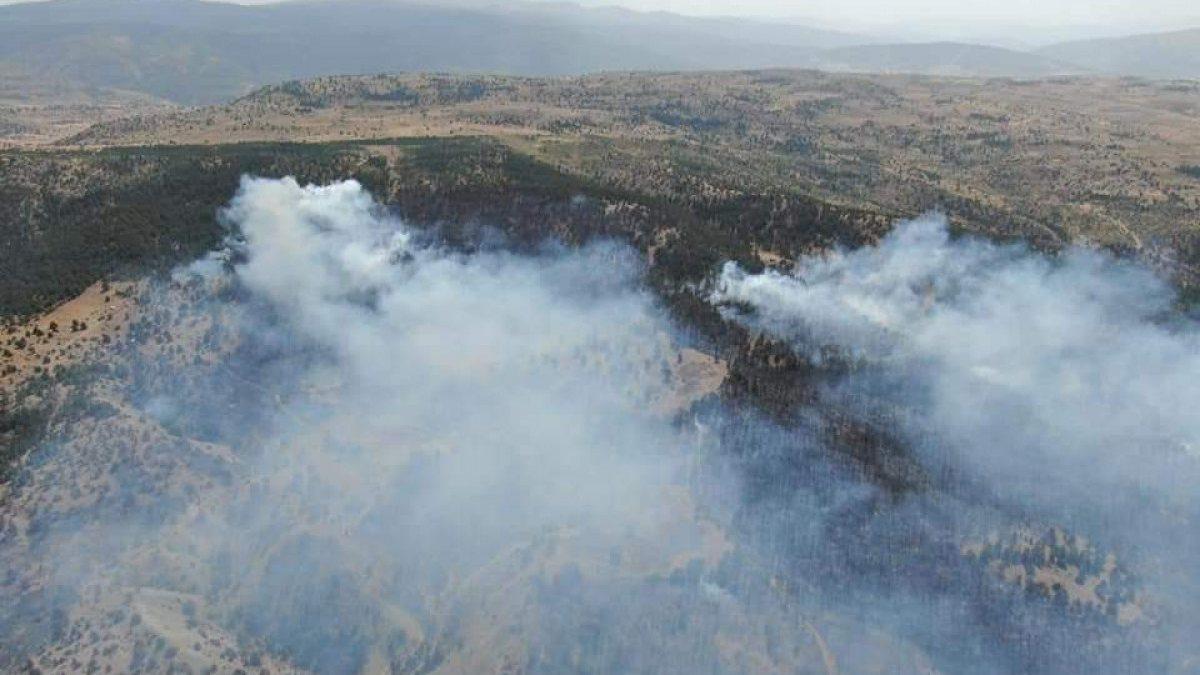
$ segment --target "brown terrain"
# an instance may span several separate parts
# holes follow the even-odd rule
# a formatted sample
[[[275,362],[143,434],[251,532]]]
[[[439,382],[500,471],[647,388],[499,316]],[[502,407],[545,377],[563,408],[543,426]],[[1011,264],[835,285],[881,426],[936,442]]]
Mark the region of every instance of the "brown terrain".
[[[0,550],[7,573],[1,587],[44,610],[45,622],[23,626],[20,666],[34,672],[299,672],[293,660],[236,631],[240,587],[214,593],[204,547],[190,535],[225,505],[286,491],[316,475],[340,491],[357,486],[298,447],[296,467],[274,484],[254,484],[237,450],[164,425],[135,405],[132,379],[186,365],[212,375],[246,337],[223,333],[221,316],[200,308],[223,289],[169,280],[162,269],[212,247],[223,233],[210,223],[241,172],[296,174],[317,181],[354,174],[414,222],[447,227],[488,219],[520,237],[586,240],[586,229],[627,239],[647,257],[650,280],[675,315],[698,325],[704,349],[665,343],[646,365],[664,373],[663,388],[645,394],[654,411],[676,418],[715,396],[755,403],[772,415],[809,398],[803,363],[762,336],[724,327],[681,286],[700,281],[720,256],[783,269],[810,250],[872,241],[896,218],[942,208],[960,229],[1001,238],[1022,238],[1050,251],[1069,244],[1104,247],[1151,262],[1187,290],[1200,283],[1200,84],[1120,79],[988,80],[766,71],[715,74],[609,75],[556,79],[419,75],[324,78],[269,87],[226,105],[183,109],[119,93],[15,95],[0,86],[0,169],[11,207],[3,214],[29,252],[12,265],[37,284],[36,302],[10,304],[0,331],[0,407],[5,458],[22,481],[0,484]],[[521,672],[538,620],[524,613],[539,588],[580,570],[619,586],[713,570],[736,551],[735,542],[680,489],[674,511],[645,530],[628,532],[618,550],[596,550],[566,528],[514,546],[475,570],[433,586],[412,606],[387,605],[368,641],[368,672],[476,672],[502,664],[501,672]],[[781,602],[768,617],[729,612],[716,631],[722,666],[734,672],[935,672],[928,654],[904,639],[828,612],[799,610]],[[1155,617],[1113,557],[1058,529],[996,533],[961,543],[961,557],[1010,585],[1135,631]],[[106,579],[64,605],[45,599],[50,583],[45,542],[104,550],[83,527],[75,538],[45,537],[43,524],[97,512],[148,513],[198,496],[176,531],[122,550],[132,579]],[[881,462],[875,431],[846,422],[835,426],[855,470],[896,492],[923,489],[929,480],[902,460]],[[328,523],[297,505],[291,545],[313,537],[344,550],[366,594],[384,583],[370,565],[371,548],[346,533],[360,523]],[[133,242],[154,241],[142,258],[111,265],[108,256]],[[86,236],[52,239],[54,222],[96,225]],[[271,550],[243,571],[251,581],[285,551]],[[133,197],[169,202],[160,209],[120,209]],[[107,247],[102,262],[77,260],[94,241]],[[771,596],[787,597],[791,580],[769,575]],[[60,281],[43,273],[61,259],[76,267]],[[31,452],[42,437],[59,440],[53,451]]]
[[[430,136],[487,136],[577,175],[674,194],[799,191],[831,202],[907,214],[938,208],[971,227],[1012,228],[1049,244],[1092,243],[1135,252],[1193,279],[1200,206],[1200,85],[1125,79],[981,80],[879,75],[827,75],[810,70],[696,75],[605,75],[566,79],[477,78],[426,76],[328,77],[266,88],[229,105],[136,117],[100,124],[61,143],[86,147],[298,141],[315,143]]]
[[[64,615],[47,609],[42,624],[24,625],[12,638],[46,646],[25,656],[20,665],[25,672],[95,672],[289,673],[309,672],[227,627],[239,592],[252,593],[253,584],[229,597],[204,590],[214,586],[202,539],[195,538],[228,504],[261,498],[264,491],[282,494],[315,471],[329,484],[351,495],[363,487],[355,475],[328,464],[319,448],[330,432],[314,429],[312,437],[290,448],[292,468],[264,483],[254,478],[233,448],[186,437],[149,416],[133,403],[129,369],[179,367],[201,356],[202,368],[222,370],[223,357],[238,346],[233,337],[210,338],[220,324],[237,322],[190,310],[219,289],[193,283],[155,290],[143,284],[94,285],[80,296],[22,324],[10,324],[8,371],[3,382],[6,391],[19,391],[44,372],[60,372],[53,384],[37,389],[47,400],[23,398],[23,405],[52,407],[50,434],[66,440],[26,467],[21,483],[42,488],[5,493],[0,515],[3,563],[11,571],[5,583],[34,598],[63,573],[50,563],[59,557],[86,559],[106,546],[86,528],[68,537],[47,537],[43,524],[100,512],[155,511],[164,500],[189,499],[186,517],[150,540],[132,542],[120,555],[125,577],[92,581]],[[715,568],[734,548],[721,528],[697,511],[687,490],[682,486],[663,497],[670,510],[648,521],[644,530],[624,533],[620,550],[600,549],[569,528],[546,533],[529,542],[518,542],[466,576],[451,578],[445,587],[429,587],[420,607],[389,606],[373,623],[370,654],[363,672],[473,673],[502,667],[518,672],[533,657],[527,650],[544,626],[526,608],[537,605],[536,589],[579,571],[617,586],[694,573],[697,568]],[[900,666],[915,672],[934,672],[918,649],[834,615],[807,615],[785,650],[768,624],[793,617],[732,614],[723,618],[716,640],[722,666],[733,671],[802,672],[875,672]],[[681,414],[694,402],[715,393],[724,381],[726,365],[694,349],[675,350],[665,341],[662,355],[646,355],[647,367],[667,374],[663,389],[647,392],[650,405],[664,414]],[[369,586],[385,580],[373,578],[369,544],[350,534],[362,523],[328,522],[297,507],[284,547],[315,536],[356,562],[351,572]],[[81,379],[66,374],[70,369],[103,363],[108,374]],[[249,576],[265,575],[277,553],[264,551]],[[397,653],[393,635],[402,635],[406,646]],[[42,636],[58,621],[55,641]],[[381,442],[366,434],[356,442]]]
[[[168,111],[173,105],[145,94],[108,89],[86,88],[63,81],[48,80],[9,68],[0,67],[0,149],[40,147],[82,132],[96,123],[115,120],[134,114],[153,114]]]

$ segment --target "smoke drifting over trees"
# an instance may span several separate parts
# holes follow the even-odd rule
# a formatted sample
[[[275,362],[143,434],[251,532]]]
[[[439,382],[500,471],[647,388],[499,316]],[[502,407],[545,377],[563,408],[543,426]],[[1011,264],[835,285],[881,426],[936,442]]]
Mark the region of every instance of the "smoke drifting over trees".
[[[1200,421],[1194,413],[1200,403],[1200,332],[1194,321],[1176,314],[1174,291],[1145,269],[1092,251],[1074,250],[1052,259],[1019,245],[999,245],[971,238],[951,239],[943,218],[931,216],[900,225],[877,246],[801,261],[792,273],[747,274],[731,263],[724,267],[713,299],[725,305],[727,314],[785,339],[811,360],[840,359],[852,364],[848,373],[829,382],[822,395],[848,410],[867,399],[878,409],[902,410],[888,419],[923,465],[943,471],[950,491],[1009,514],[1060,524],[1155,568],[1141,579],[1157,603],[1171,645],[1196,629],[1195,522],[1200,474]]]
[[[1131,490],[1174,502],[1189,499],[1197,484],[1200,421],[1193,413],[1200,401],[1200,336],[1193,321],[1172,317],[1174,291],[1146,270],[1091,251],[1073,251],[1056,260],[1032,253],[1022,246],[1002,246],[972,239],[951,241],[944,220],[929,218],[903,224],[877,247],[802,262],[793,274],[746,275],[731,264],[724,268],[716,299],[746,303],[755,310],[750,321],[808,351],[830,346],[899,389],[920,415],[915,431],[934,432],[943,446],[958,449],[946,458],[992,482],[1003,481],[1003,495],[1061,506],[1065,498],[1106,504]]]
[[[39,460],[13,488],[0,553],[13,573],[1,588],[5,662],[72,663],[55,645],[68,635],[107,631],[136,646],[155,634],[182,649],[144,647],[123,664],[154,669],[206,655],[189,631],[232,636],[251,664],[339,673],[378,668],[404,672],[823,672],[1127,672],[1185,667],[1184,637],[1196,627],[1193,532],[1200,360],[1195,325],[1173,314],[1171,293],[1147,272],[1094,254],[1073,253],[1053,261],[1018,247],[949,238],[938,220],[902,224],[878,246],[799,262],[792,274],[722,269],[711,298],[730,320],[777,337],[812,365],[818,396],[779,419],[728,397],[694,370],[720,372],[720,363],[693,352],[688,327],[676,325],[642,283],[642,261],[620,243],[514,252],[500,240],[454,251],[392,217],[355,182],[304,187],[291,180],[246,179],[224,215],[232,231],[228,246],[143,294],[142,315],[112,369],[86,378],[87,394],[113,408],[106,417],[51,431]],[[853,459],[865,444],[925,475],[909,490],[882,486]],[[39,500],[39,485],[78,482],[82,472],[107,486],[52,503]]]

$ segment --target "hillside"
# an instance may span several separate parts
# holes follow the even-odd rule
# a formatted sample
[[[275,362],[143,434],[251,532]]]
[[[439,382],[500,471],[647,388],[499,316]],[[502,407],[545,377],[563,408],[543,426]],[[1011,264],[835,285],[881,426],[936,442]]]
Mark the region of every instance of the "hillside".
[[[326,78],[267,87],[232,104],[100,124],[63,145],[129,146],[299,140],[321,142],[437,136],[486,136],[576,175],[662,195],[799,194],[876,212],[914,215],[938,207],[964,228],[1004,236],[1024,236],[1050,248],[1081,241],[1136,253],[1192,285],[1197,278],[1200,184],[1189,170],[1200,147],[1200,89],[1177,85],[1083,78],[1027,81],[824,74],[808,71],[648,75],[616,74],[564,79],[442,76],[391,76]]]
[[[40,77],[60,78],[88,86],[136,90],[181,103],[210,103],[228,99],[270,82],[323,75],[408,71],[494,72],[533,75],[574,74],[604,70],[728,69],[799,64],[815,49],[865,41],[848,34],[738,20],[721,21],[560,5],[518,5],[510,7],[354,0],[333,3],[311,0],[263,6],[246,6],[196,0],[53,0],[49,2],[0,6],[0,62],[20,67]]]
[[[242,174],[291,175],[317,183],[354,175],[409,222],[466,251],[485,235],[477,223],[500,223],[519,249],[553,236],[573,247],[614,236],[649,256],[648,283],[659,290],[679,319],[714,337],[724,331],[690,293],[678,294],[688,279],[701,280],[722,255],[752,263],[772,240],[807,249],[862,242],[885,224],[876,215],[805,200],[730,195],[692,204],[674,203],[651,194],[573,177],[494,142],[477,139],[418,139],[362,144],[263,144],[218,147],[9,154],[4,165],[7,204],[20,204],[36,215],[25,229],[7,213],[2,231],[33,233],[4,243],[22,253],[6,260],[5,309],[28,311],[30,302],[80,296],[26,322],[6,323],[0,426],[8,463],[69,428],[63,451],[36,455],[0,500],[1,555],[13,573],[0,586],[6,605],[0,667],[28,661],[44,669],[71,667],[72,661],[120,670],[220,663],[223,672],[268,666],[272,672],[354,670],[381,659],[397,672],[469,672],[512,660],[558,670],[583,663],[606,669],[619,657],[605,649],[579,654],[540,650],[593,621],[571,601],[601,575],[616,604],[604,601],[612,635],[639,635],[637,623],[623,623],[621,607],[649,594],[666,604],[645,608],[657,623],[676,602],[704,603],[695,586],[731,551],[725,534],[676,487],[665,522],[622,534],[615,547],[599,546],[573,528],[514,533],[498,542],[472,543],[470,557],[455,558],[452,576],[436,568],[403,575],[404,596],[381,597],[376,583],[398,588],[361,565],[325,567],[301,586],[314,589],[303,607],[335,591],[357,618],[327,608],[316,616],[336,616],[310,625],[296,606],[257,594],[287,561],[337,549],[377,568],[382,538],[329,525],[320,514],[284,525],[283,538],[251,553],[253,576],[243,587],[174,567],[183,577],[107,585],[99,596],[60,598],[44,571],[56,554],[60,517],[91,529],[124,503],[162,524],[178,495],[216,516],[232,501],[250,506],[267,493],[288,495],[251,478],[256,444],[251,435],[222,440],[221,423],[206,429],[149,417],[140,410],[158,380],[206,399],[209,378],[228,379],[234,362],[257,361],[254,333],[239,333],[234,305],[208,313],[239,293],[236,288],[172,283],[162,272],[219,244],[223,231],[215,215]],[[762,622],[784,625],[790,610],[783,596],[754,582],[746,590],[764,599],[755,609],[706,618],[677,636],[672,659],[712,659],[738,671],[767,658],[791,668],[818,667],[826,657],[854,664],[864,643],[891,662],[919,666],[929,659],[903,638],[871,631],[851,618],[822,614],[777,635]],[[648,353],[638,366],[668,381],[649,401],[664,415],[682,413],[723,386],[727,366],[709,355],[666,342],[667,354]],[[168,538],[152,537],[126,560],[138,574],[166,572],[160,563],[178,549]],[[271,410],[270,393],[237,377],[233,388],[263,399],[245,410]],[[421,440],[419,448],[455,448],[460,429]],[[254,626],[234,617],[259,606],[276,619]],[[728,344],[747,351],[746,368],[762,358],[740,332]],[[398,431],[364,430],[357,442],[371,447]],[[329,476],[342,492],[361,495],[358,478]],[[34,623],[30,616],[58,608],[55,621]],[[303,391],[334,393],[315,379]],[[687,654],[697,638],[714,646]],[[368,515],[351,528],[373,527]]]
[[[0,65],[0,148],[17,146],[26,147],[45,144],[82,131],[98,122],[113,120],[136,114],[149,114],[163,111],[174,106],[147,94],[122,90],[83,86],[72,80],[40,76],[20,68]]]
[[[891,426],[909,404],[886,399],[863,415],[821,395],[827,381],[857,368],[832,353],[817,367],[782,341],[731,319],[707,300],[708,280],[721,262],[783,269],[806,254],[872,244],[892,226],[889,215],[786,192],[740,190],[714,182],[732,177],[697,167],[697,183],[649,181],[641,188],[615,175],[585,175],[515,150],[501,139],[441,137],[331,143],[275,143],[8,153],[4,158],[7,214],[5,309],[33,313],[5,319],[0,431],[12,475],[0,497],[0,558],[12,572],[0,581],[0,668],[159,670],[218,666],[218,671],[459,673],[483,670],[681,672],[812,671],[958,672],[981,657],[1062,672],[1088,672],[1100,665],[1158,664],[1155,625],[1141,615],[1159,606],[1122,558],[1033,520],[993,513],[986,499],[964,505],[954,476],[927,470]],[[402,216],[414,253],[390,256],[407,293],[335,292],[296,307],[277,308],[226,267],[247,263],[208,257],[236,219],[253,225],[240,206],[217,218],[244,173],[326,184],[348,175],[368,186],[383,208],[357,204],[351,223]],[[326,301],[363,309],[355,320],[330,325],[329,339],[357,336],[398,303],[409,315],[342,353],[297,333],[306,310]],[[334,233],[339,201],[320,203],[358,186],[302,189],[292,181],[259,182],[316,200],[311,231]],[[637,496],[634,519],[620,509],[643,484],[642,466],[678,443],[683,446],[661,485]],[[889,595],[900,585],[940,609],[918,625],[889,618],[911,601]],[[566,295],[531,305],[511,291],[543,276]],[[288,260],[296,289],[325,278],[312,263]],[[322,261],[356,261],[363,251],[301,246]],[[610,377],[620,397],[621,425],[604,416]],[[568,439],[585,438],[585,456],[543,435],[565,426]],[[609,277],[627,259],[611,240],[633,247],[633,279]],[[647,427],[655,444],[634,446],[632,472],[620,459]],[[330,366],[377,348],[385,351],[352,369]],[[261,223],[287,222],[286,203],[274,202]],[[531,373],[549,372],[516,397],[510,387]],[[669,325],[625,315],[628,307],[669,317]],[[578,326],[586,330],[550,332],[561,310]],[[595,501],[604,506],[598,523],[575,513]],[[632,342],[632,355],[607,347],[613,333]],[[957,523],[967,507],[989,514],[977,523]],[[605,298],[644,287],[632,305]],[[477,286],[466,296],[453,291],[463,279]],[[822,525],[797,537],[795,522]],[[678,154],[655,169],[667,176]]]
[[[1200,28],[1173,32],[1139,35],[1117,38],[1067,42],[1049,46],[1038,50],[1039,54],[1050,58],[1083,64],[1098,72],[1157,78],[1200,79]]]
[[[1030,52],[959,42],[900,43],[883,38],[813,28],[800,24],[729,18],[707,18],[560,3],[433,3],[414,0],[301,0],[252,6],[202,0],[51,0],[0,6],[0,72],[21,72],[41,82],[80,90],[132,92],[181,104],[212,104],[235,98],[271,82],[327,76],[411,71],[548,76],[577,75],[607,71],[734,70],[779,67],[806,67],[834,71],[1027,78],[1093,73],[1161,78],[1198,78],[1197,30],[1113,39],[1063,43]]]
[[[291,673],[680,673],[1185,672],[1196,660],[1200,581],[1194,567],[1198,337],[1186,296],[1200,281],[1200,86],[1098,78],[990,79],[768,70],[557,77],[421,74],[318,77],[263,86],[228,104],[131,108],[87,128],[49,127],[0,151],[0,671]],[[55,108],[32,96],[22,115]]]

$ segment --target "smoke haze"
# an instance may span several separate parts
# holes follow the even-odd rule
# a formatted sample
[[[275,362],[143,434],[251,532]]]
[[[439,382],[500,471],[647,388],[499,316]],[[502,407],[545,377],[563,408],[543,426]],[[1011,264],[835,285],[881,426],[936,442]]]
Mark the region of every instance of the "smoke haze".
[[[827,383],[822,397],[864,417],[881,409],[924,465],[951,477],[945,488],[1023,517],[1066,526],[1155,569],[1141,581],[1152,585],[1159,611],[1168,612],[1177,640],[1195,627],[1196,574],[1190,568],[1195,555],[1196,488],[1200,483],[1200,422],[1194,413],[1200,402],[1200,335],[1194,322],[1175,313],[1175,292],[1146,269],[1092,251],[1072,250],[1054,259],[1017,245],[1000,245],[972,238],[952,239],[943,218],[931,216],[902,224],[876,246],[800,261],[790,273],[747,274],[732,263],[723,268],[714,297],[730,316],[785,339],[800,353],[817,363],[830,358],[850,363],[848,373]]]
[[[1089,251],[1071,251],[1058,260],[1034,254],[1019,246],[1001,246],[971,239],[951,241],[943,219],[929,218],[902,225],[877,247],[802,262],[792,274],[747,275],[731,264],[722,271],[718,301],[748,303],[755,311],[752,322],[808,351],[831,345],[866,368],[877,367],[921,412],[921,422],[958,453],[952,459],[993,482],[1004,481],[1005,493],[1022,500],[1048,499],[1059,505],[1068,491],[1073,498],[1108,501],[1133,489],[1173,501],[1189,500],[1197,483],[1196,451],[1200,450],[1200,421],[1192,412],[1200,402],[1200,338],[1192,321],[1170,319],[1175,294],[1147,270]]]
[[[120,341],[120,360],[80,380],[89,404],[106,412],[54,430],[10,496],[0,553],[9,569],[0,621],[6,665],[31,656],[49,670],[87,656],[55,646],[67,635],[96,635],[87,649],[127,650],[127,669],[201,668],[231,643],[252,657],[222,658],[227,666],[323,672],[1139,672],[1188,667],[1185,636],[1196,626],[1192,540],[1200,360],[1195,325],[1173,313],[1171,291],[1146,271],[1094,253],[1074,252],[1054,260],[1018,247],[950,237],[938,218],[901,224],[877,246],[799,261],[793,271],[752,274],[726,264],[710,298],[729,320],[781,340],[811,368],[818,394],[781,418],[720,387],[737,364],[705,355],[642,284],[643,261],[615,242],[516,253],[500,240],[457,251],[393,216],[353,181],[320,187],[248,177],[222,215],[232,230],[227,248],[137,292],[138,319]],[[908,465],[921,479],[900,489],[876,478],[871,463]],[[45,484],[77,494],[51,498]]]

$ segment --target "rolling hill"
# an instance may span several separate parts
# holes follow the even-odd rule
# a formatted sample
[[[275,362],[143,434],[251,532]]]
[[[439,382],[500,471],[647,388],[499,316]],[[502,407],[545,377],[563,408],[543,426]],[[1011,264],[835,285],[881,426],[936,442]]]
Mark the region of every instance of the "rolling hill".
[[[1085,64],[1097,71],[1111,74],[1132,75],[1159,78],[1200,78],[1200,28],[1173,32],[1148,34],[1116,38],[1066,42],[1043,48],[1038,53],[1046,57]]]
[[[561,3],[432,3],[414,0],[299,0],[255,7],[203,0],[51,0],[0,6],[0,71],[19,71],[36,80],[78,88],[129,91],[188,105],[223,102],[273,82],[322,76],[414,71],[542,76],[573,75],[617,71],[739,70],[782,67],[805,67],[831,71],[1030,78],[1093,73],[1175,78],[1200,77],[1200,30],[1116,39],[1063,43],[1032,52],[961,42],[904,43],[884,38],[818,29],[800,24],[733,18],[708,18]]]
[[[907,75],[831,74],[808,70],[774,70],[732,73],[604,74],[575,78],[426,75],[328,77],[269,86],[230,104],[105,122],[61,142],[60,146],[116,147],[276,142],[342,142],[451,135],[498,137],[557,166],[572,166],[579,174],[669,194],[807,192],[836,202],[913,215],[938,207],[970,226],[1056,245],[1081,240],[1134,252],[1195,285],[1200,241],[1193,208],[1200,197],[1200,183],[1194,176],[1200,90],[1172,82],[1157,83],[1080,77],[1041,80],[948,78]]]
[[[535,75],[573,74],[609,70],[733,69],[801,64],[814,50],[864,42],[865,38],[803,27],[736,20],[717,20],[561,5],[482,8],[368,0],[338,2],[308,1],[253,7],[195,0],[54,0],[47,2],[0,7],[0,64],[13,64],[44,78],[59,78],[99,87],[136,90],[182,103],[204,103],[230,99],[267,82],[324,75],[408,71],[488,72]]]

